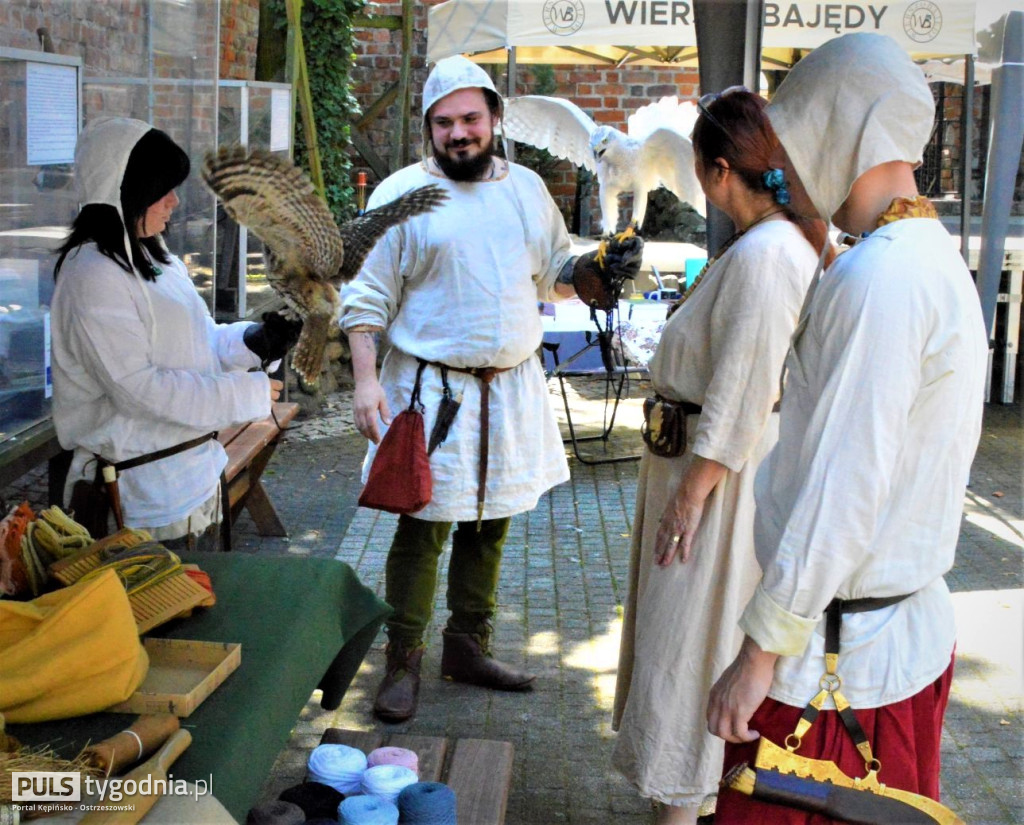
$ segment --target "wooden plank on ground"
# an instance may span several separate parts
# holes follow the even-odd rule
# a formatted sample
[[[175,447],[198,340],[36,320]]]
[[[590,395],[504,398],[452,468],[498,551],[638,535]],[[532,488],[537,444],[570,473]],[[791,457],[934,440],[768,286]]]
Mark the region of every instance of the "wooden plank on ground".
[[[455,743],[455,749],[447,774],[446,782],[456,794],[458,821],[475,825],[502,825],[505,817],[512,774],[514,748],[511,743],[500,741],[472,739],[458,739]]]
[[[407,749],[416,753],[418,757],[419,775],[420,781],[427,782],[439,782],[447,750],[447,740],[441,737],[434,737],[396,734],[389,737],[386,745]]]

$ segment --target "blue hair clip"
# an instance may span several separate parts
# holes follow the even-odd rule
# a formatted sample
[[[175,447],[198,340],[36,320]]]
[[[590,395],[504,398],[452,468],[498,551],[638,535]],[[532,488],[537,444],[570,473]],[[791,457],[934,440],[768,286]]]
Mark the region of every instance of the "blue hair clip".
[[[781,205],[785,205],[790,203],[790,194],[784,176],[782,169],[777,168],[773,168],[763,173],[762,178],[765,187],[773,192],[775,202]]]

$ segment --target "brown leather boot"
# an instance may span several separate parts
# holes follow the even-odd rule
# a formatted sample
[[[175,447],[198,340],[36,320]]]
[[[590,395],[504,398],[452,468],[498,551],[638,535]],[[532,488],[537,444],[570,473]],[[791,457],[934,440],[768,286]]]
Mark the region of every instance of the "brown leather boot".
[[[422,645],[410,650],[402,645],[389,643],[386,650],[386,673],[378,689],[373,709],[376,716],[386,722],[402,722],[412,717],[416,712],[420,682],[420,665],[425,649]]]
[[[441,671],[442,677],[453,681],[466,683],[497,690],[518,691],[531,690],[535,675],[516,669],[493,658],[488,650],[488,633],[460,633],[446,628],[443,632],[443,647]]]

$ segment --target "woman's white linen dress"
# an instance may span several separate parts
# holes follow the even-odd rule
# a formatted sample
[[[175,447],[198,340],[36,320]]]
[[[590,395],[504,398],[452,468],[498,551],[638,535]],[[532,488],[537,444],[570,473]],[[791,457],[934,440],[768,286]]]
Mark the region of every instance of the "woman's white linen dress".
[[[758,466],[778,438],[778,415],[770,411],[778,399],[780,371],[803,299],[815,269],[818,257],[797,227],[785,219],[774,219],[753,227],[711,265],[699,286],[667,322],[650,368],[653,386],[663,397],[702,405],[702,414],[687,417],[686,453],[674,459],[645,454],[641,462],[631,552],[629,592],[622,635],[613,724],[619,732],[612,763],[644,795],[672,805],[695,805],[717,788],[722,766],[723,742],[706,732],[705,711],[710,687],[735,656],[742,638],[736,622],[760,578],[753,545],[753,479]],[[695,454],[724,464],[729,470],[707,499],[689,563],[657,568],[652,559],[658,524]]]

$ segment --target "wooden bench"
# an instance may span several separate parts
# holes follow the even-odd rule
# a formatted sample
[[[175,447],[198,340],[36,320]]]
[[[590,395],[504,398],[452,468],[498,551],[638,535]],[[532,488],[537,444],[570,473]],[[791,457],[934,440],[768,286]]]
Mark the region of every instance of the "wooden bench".
[[[275,402],[272,409],[272,415],[265,419],[230,428],[219,433],[217,438],[227,451],[228,461],[224,471],[227,482],[231,521],[235,520],[243,508],[249,511],[261,536],[286,536],[287,532],[261,482],[261,477],[284,431],[299,411],[299,404],[292,402]]]
[[[406,748],[418,753],[420,781],[436,781],[445,783],[456,793],[457,821],[471,825],[504,825],[512,774],[514,748],[511,743],[492,740],[468,739],[451,740],[441,737],[392,734],[374,731],[364,732],[329,727],[321,737],[321,744],[342,744],[357,748],[367,753],[383,745]]]

